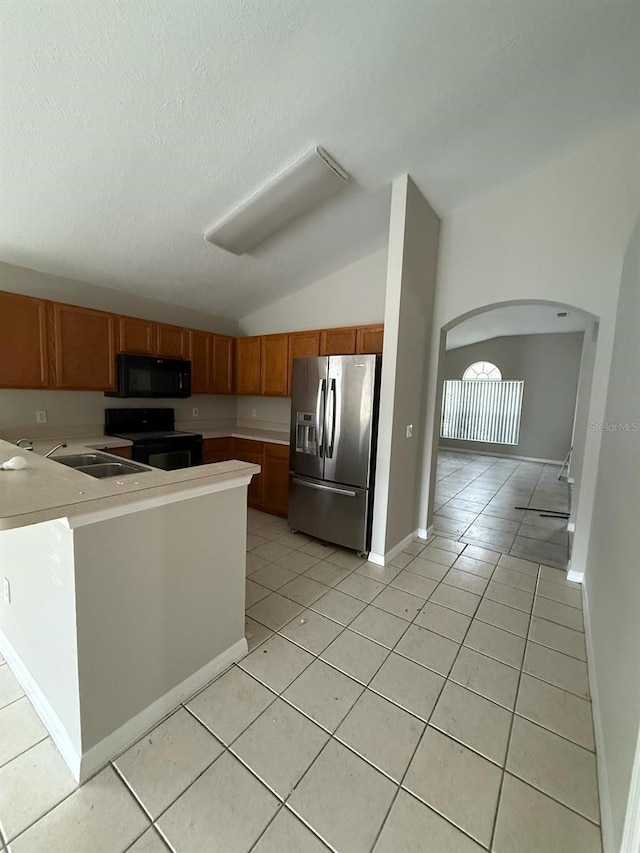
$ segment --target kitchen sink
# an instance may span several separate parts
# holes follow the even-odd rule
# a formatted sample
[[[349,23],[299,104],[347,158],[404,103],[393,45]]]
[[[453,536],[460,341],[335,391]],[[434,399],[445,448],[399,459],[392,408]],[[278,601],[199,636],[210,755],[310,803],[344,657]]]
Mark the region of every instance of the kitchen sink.
[[[113,457],[99,453],[85,453],[51,457],[52,460],[99,479],[149,472],[151,469],[129,461],[114,461]]]
[[[79,454],[73,454],[61,456],[57,455],[50,457],[53,460],[74,468],[113,461],[111,457],[98,453],[83,453]]]

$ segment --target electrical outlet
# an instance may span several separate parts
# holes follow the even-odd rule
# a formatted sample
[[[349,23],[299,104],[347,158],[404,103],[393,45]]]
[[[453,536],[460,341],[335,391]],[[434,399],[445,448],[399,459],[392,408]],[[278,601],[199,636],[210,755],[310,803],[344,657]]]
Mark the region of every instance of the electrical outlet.
[[[40,424],[47,424],[47,410],[40,410],[36,412],[36,422]]]
[[[193,418],[197,418],[199,414],[199,412],[198,408],[194,407],[193,409],[192,407],[192,416]]]
[[[8,578],[4,577],[3,580],[3,595],[6,602],[10,604],[11,602],[11,595],[10,582]]]
[[[255,408],[254,407],[251,411],[251,415],[254,420],[257,416],[257,409]]]
[[[413,434],[413,426],[414,425],[410,424],[406,426],[406,438],[411,438]]]

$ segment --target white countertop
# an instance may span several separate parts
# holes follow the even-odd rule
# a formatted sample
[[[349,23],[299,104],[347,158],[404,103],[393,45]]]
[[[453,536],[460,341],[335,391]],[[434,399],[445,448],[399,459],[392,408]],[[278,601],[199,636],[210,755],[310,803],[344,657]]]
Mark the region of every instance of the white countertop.
[[[231,427],[233,428],[209,429],[195,430],[202,434],[203,439],[232,437],[289,446],[290,442],[289,432],[287,432],[257,428],[243,427]]]
[[[218,489],[243,477],[249,477],[260,472],[260,466],[235,460],[169,471],[154,468],[144,473],[131,474],[116,478],[98,479],[56,462],[55,457],[108,446],[122,446],[131,443],[105,436],[70,439],[67,447],[58,451],[51,459],[38,454],[48,451],[56,442],[48,439],[35,442],[35,451],[27,451],[0,439],[0,464],[15,456],[23,456],[29,467],[19,470],[0,471],[0,530],[21,527],[56,518],[63,518],[125,506],[144,500],[180,493],[187,497],[190,490],[206,488]],[[113,461],[123,461],[116,456]]]

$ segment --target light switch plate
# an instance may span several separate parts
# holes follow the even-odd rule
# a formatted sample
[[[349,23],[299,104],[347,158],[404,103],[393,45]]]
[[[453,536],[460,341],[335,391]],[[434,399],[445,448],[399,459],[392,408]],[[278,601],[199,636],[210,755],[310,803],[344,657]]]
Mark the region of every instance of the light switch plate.
[[[11,595],[10,582],[8,578],[4,577],[3,580],[3,595],[6,602],[10,604],[11,602]]]
[[[410,424],[406,426],[406,438],[411,438],[413,433],[413,426],[414,425]]]
[[[47,423],[47,410],[37,410],[36,413],[36,423],[43,424]]]
[[[192,407],[192,416],[193,418],[197,418],[199,414],[199,412],[198,408],[194,407],[193,409]]]

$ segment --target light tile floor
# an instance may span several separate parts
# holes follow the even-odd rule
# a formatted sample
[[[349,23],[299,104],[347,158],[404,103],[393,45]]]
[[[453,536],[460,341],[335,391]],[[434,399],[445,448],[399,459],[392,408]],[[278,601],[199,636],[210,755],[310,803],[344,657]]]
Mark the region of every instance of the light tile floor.
[[[559,569],[518,557],[442,530],[428,542],[416,540],[386,568],[375,567],[350,553],[289,532],[285,521],[250,510],[248,522],[247,638],[252,651],[77,791],[63,763],[6,664],[0,665],[0,825],[10,853],[168,853],[283,853],[432,851],[436,853],[594,853],[601,850],[594,746],[580,592]],[[505,512],[520,479],[516,468],[500,511]],[[476,459],[465,464],[488,471],[505,461]],[[465,486],[468,503],[476,492]],[[524,480],[535,479],[525,465]]]
[[[569,512],[570,490],[566,480],[558,481],[559,466],[494,457],[440,450],[438,457],[434,525],[438,532],[466,543],[559,568],[566,568],[568,556],[567,523],[565,519],[545,517],[538,512],[516,510],[514,506],[529,506],[564,512]]]

